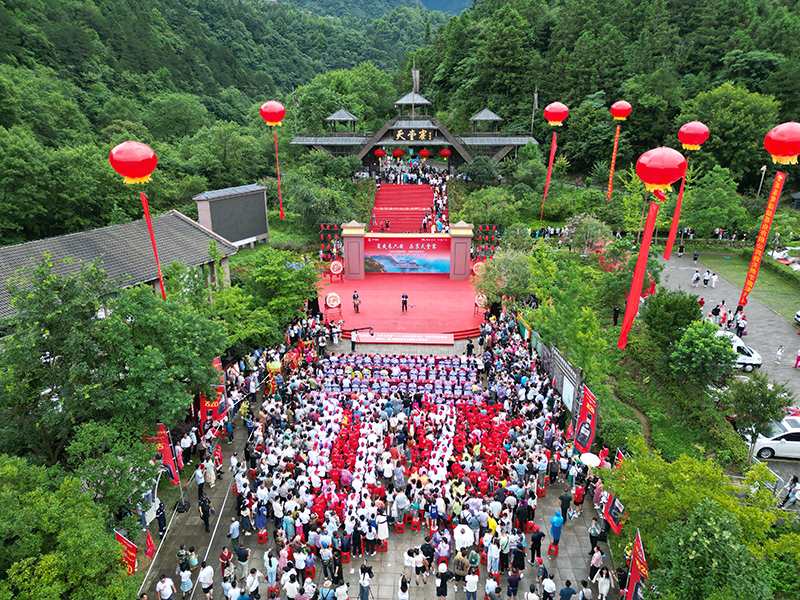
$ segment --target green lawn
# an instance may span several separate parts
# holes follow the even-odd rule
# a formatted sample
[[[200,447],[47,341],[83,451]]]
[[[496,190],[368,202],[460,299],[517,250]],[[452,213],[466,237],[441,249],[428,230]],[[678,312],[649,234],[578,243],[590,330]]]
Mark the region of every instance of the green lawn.
[[[760,268],[758,278],[750,297],[755,298],[791,322],[796,312],[800,307],[800,288],[764,268]],[[749,265],[749,260],[745,260],[737,251],[715,251],[703,250],[699,259],[710,268],[739,287],[743,286]],[[687,254],[692,254],[687,246]],[[773,260],[766,256],[764,260]]]

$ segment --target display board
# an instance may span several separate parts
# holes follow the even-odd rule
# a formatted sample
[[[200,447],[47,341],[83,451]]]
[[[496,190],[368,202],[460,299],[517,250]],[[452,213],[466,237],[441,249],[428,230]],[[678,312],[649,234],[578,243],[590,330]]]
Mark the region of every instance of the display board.
[[[451,239],[449,235],[378,234],[366,236],[364,240],[364,264],[366,273],[397,273],[450,274]]]

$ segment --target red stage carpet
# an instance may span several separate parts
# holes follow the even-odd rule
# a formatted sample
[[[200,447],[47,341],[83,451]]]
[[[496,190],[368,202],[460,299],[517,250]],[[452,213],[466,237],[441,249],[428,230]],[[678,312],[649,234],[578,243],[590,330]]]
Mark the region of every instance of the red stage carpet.
[[[382,184],[376,195],[370,226],[370,233],[381,232],[380,225],[389,220],[389,233],[414,233],[419,231],[426,210],[430,210],[433,203],[433,192],[429,185],[395,184]],[[374,225],[374,219],[378,221],[378,226]]]
[[[366,275],[365,279],[337,281],[323,286],[320,295],[320,307],[324,306],[325,295],[335,291],[342,299],[342,316],[345,329],[372,327],[376,332],[403,333],[453,334],[456,340],[478,335],[478,325],[483,321],[483,312],[473,316],[475,293],[469,280],[450,280],[448,274],[408,274],[375,273]],[[361,298],[360,313],[354,313],[352,298],[355,289]],[[401,311],[401,296],[404,292],[409,295],[409,309],[404,315]]]

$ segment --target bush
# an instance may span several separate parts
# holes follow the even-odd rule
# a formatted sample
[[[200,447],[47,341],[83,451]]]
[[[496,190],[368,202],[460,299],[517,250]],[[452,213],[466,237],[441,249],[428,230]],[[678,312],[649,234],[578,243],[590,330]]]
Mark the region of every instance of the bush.
[[[610,416],[599,419],[599,425],[598,434],[605,446],[609,448],[612,455],[618,447],[626,446],[629,437],[641,434],[642,427],[639,421],[635,421],[619,416]]]

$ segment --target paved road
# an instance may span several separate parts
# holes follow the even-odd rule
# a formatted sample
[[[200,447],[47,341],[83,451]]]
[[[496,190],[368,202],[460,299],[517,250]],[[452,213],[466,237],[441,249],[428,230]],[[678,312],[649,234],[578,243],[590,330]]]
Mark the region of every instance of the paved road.
[[[796,393],[796,404],[800,406],[800,369],[793,368],[800,343],[800,337],[796,326],[751,296],[745,311],[748,323],[747,336],[743,339],[747,344],[760,353],[763,359],[762,370],[775,380],[786,385]],[[697,268],[703,274],[707,267],[700,261],[694,267],[691,255],[687,254],[680,258],[674,252],[669,262],[658,259],[665,265],[661,283],[671,289],[682,289],[699,297],[704,297],[706,315],[720,301],[725,300],[728,307],[735,307],[741,294],[740,288],[721,276],[714,290],[710,285],[705,289],[701,283],[699,288],[691,287],[691,278]],[[780,365],[775,364],[775,351],[778,345],[783,345],[785,350],[783,358]]]

